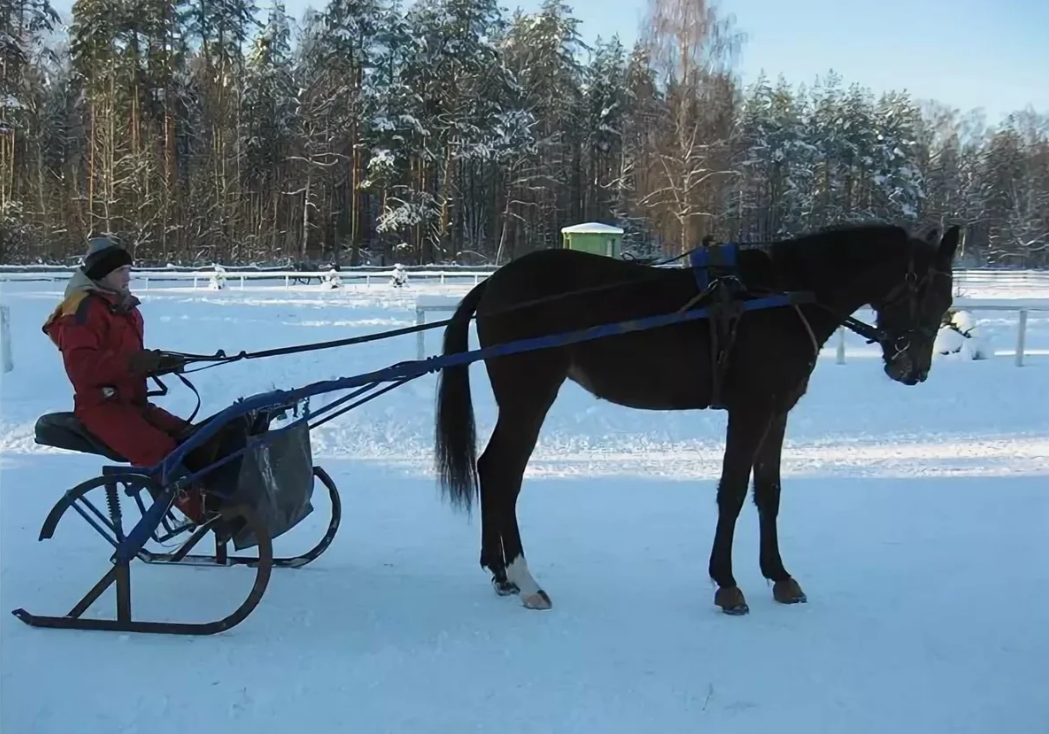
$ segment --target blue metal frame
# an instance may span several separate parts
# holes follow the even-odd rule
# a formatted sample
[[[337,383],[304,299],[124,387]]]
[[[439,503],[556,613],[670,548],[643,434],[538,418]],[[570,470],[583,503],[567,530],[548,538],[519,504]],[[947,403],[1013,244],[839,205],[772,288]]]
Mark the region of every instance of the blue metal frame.
[[[218,413],[154,467],[136,467],[135,471],[158,479],[163,492],[117,547],[116,558],[131,558],[142,548],[171,505],[175,490],[258,445],[272,440],[283,432],[336,408],[352,399],[375,389],[383,383],[408,381],[439,370],[494,358],[636,332],[709,317],[714,309],[703,307],[665,314],[601,325],[564,333],[535,337],[454,354],[398,363],[383,369],[348,377],[312,383],[294,390],[276,390],[257,394],[238,401]],[[300,403],[314,396],[344,390],[355,391],[311,413],[307,408],[301,417],[282,427],[268,432],[198,473],[181,477],[177,483],[168,483],[173,474],[181,471],[181,462],[186,455],[212,438],[230,421],[261,409]],[[707,269],[710,265],[734,268],[736,261],[735,245],[724,248],[729,257],[709,259],[709,249],[698,249],[690,255],[690,262],[702,290],[707,290],[711,281]],[[742,301],[739,305],[743,312],[791,305],[802,300],[801,294],[783,293]]]

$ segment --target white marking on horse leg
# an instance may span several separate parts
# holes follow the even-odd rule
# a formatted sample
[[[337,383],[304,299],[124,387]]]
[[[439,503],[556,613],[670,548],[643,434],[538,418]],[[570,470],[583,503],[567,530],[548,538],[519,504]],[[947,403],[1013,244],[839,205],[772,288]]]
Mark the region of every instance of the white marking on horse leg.
[[[530,573],[524,556],[517,556],[506,568],[507,579],[518,587],[523,605],[528,608],[541,610],[550,609],[552,605],[548,595],[540,588]]]

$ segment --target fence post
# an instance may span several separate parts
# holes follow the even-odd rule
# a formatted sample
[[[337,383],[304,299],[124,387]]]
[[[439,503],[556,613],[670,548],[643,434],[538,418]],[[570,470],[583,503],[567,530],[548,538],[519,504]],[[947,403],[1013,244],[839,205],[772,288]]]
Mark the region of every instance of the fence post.
[[[7,373],[14,370],[10,326],[10,317],[8,305],[0,305],[0,353],[0,361],[2,361],[2,372]]]
[[[417,360],[423,360],[425,356],[424,331],[420,330],[416,332]],[[416,307],[416,325],[421,326],[425,323],[426,317],[425,312],[418,304]]]
[[[1027,320],[1027,310],[1020,308],[1019,313],[1017,340],[1015,359],[1015,365],[1018,367],[1023,366],[1024,353],[1025,349],[1025,336]]]
[[[838,341],[836,351],[836,363],[840,365],[845,363],[845,328],[838,328]]]

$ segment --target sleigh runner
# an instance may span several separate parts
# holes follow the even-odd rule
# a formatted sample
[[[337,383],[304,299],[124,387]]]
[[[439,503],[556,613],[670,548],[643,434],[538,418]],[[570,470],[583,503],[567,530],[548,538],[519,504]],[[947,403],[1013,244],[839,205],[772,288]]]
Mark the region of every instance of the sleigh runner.
[[[270,429],[274,419],[296,405],[276,401],[246,412],[215,415],[158,467],[145,470],[115,464],[103,466],[101,475],[69,490],[54,506],[42,526],[40,540],[50,539],[67,511],[73,510],[113,547],[112,568],[64,617],[39,616],[18,608],[13,613],[31,626],[191,634],[210,634],[228,629],[243,620],[262,599],[273,567],[299,568],[318,558],[333,542],[341,521],[341,501],[335,484],[323,468],[313,465],[307,423],[302,419],[284,428]],[[221,566],[248,565],[256,568],[255,584],[246,601],[232,613],[217,622],[188,624],[133,621],[130,604],[130,564],[135,558],[149,564]],[[114,462],[125,461],[89,433],[70,412],[43,415],[34,427],[37,444],[105,457]],[[274,557],[272,542],[313,513],[313,489],[316,481],[326,488],[332,514],[323,535],[311,549],[293,557]],[[238,447],[198,473],[165,483],[165,476],[184,454],[207,440],[224,427]],[[203,479],[206,500],[220,499],[220,507],[198,524],[177,519],[173,506],[176,495],[196,479]],[[81,616],[110,585],[116,585],[117,613],[115,620],[86,619]],[[174,552],[155,552],[144,547],[149,541],[164,544],[183,538]],[[213,536],[214,552],[207,555],[190,553],[209,534]],[[230,554],[231,543],[236,551],[255,549],[254,555]]]
[[[100,476],[71,489],[54,507],[41,529],[40,540],[52,537],[61,518],[71,507],[113,546],[112,567],[65,617],[38,616],[19,609],[13,613],[32,626],[208,635],[229,629],[245,619],[261,600],[274,566],[298,567],[316,559],[331,545],[342,517],[340,496],[328,474],[312,464],[308,431],[395,388],[431,373],[440,373],[436,454],[439,477],[455,503],[468,506],[476,492],[482,501],[482,562],[499,594],[519,594],[527,607],[548,608],[551,600],[528,573],[513,511],[525,464],[557,386],[567,377],[599,396],[632,407],[662,410],[720,408],[729,412],[726,472],[719,487],[719,513],[738,514],[753,464],[759,513],[766,513],[767,492],[779,486],[778,467],[786,414],[803,392],[822,342],[842,325],[881,345],[890,377],[907,385],[924,381],[938,321],[950,303],[950,268],[958,232],[953,227],[940,244],[916,239],[893,227],[866,227],[821,234],[776,244],[772,256],[720,245],[691,251],[687,269],[654,267],[571,251],[542,251],[509,263],[466,295],[452,319],[353,338],[250,353],[202,355],[170,353],[171,371],[182,379],[194,363],[220,364],[359,344],[445,326],[444,354],[366,373],[248,397],[213,415],[159,465],[143,469],[107,465]],[[130,604],[130,566],[135,559],[154,564],[252,565],[257,569],[255,584],[243,604],[220,621],[198,624],[135,621]],[[467,366],[484,360],[496,391],[501,413],[486,454],[476,459]],[[291,558],[273,558],[272,542],[311,514],[315,479],[327,488],[333,513],[326,533],[312,550]],[[50,414],[37,421],[37,442],[121,461],[66,414]],[[719,588],[714,602],[731,615],[748,611],[730,571],[731,539],[726,546],[720,520],[709,569]],[[792,603],[806,599],[797,583],[784,571],[768,516],[762,515],[762,570],[774,583],[776,600]],[[171,510],[177,494],[198,478],[217,502],[206,523],[179,525]],[[175,469],[186,454],[225,431],[231,433],[223,457],[190,476],[176,476]],[[83,613],[115,583],[117,619],[85,619]],[[780,269],[811,268],[811,288],[783,289]],[[850,314],[869,301],[880,315],[877,328],[857,321]],[[160,543],[190,535],[174,553],[154,553],[144,548],[150,540]],[[638,364],[665,370],[661,380],[639,384]],[[188,553],[209,533],[216,544],[213,556]],[[466,341],[468,323],[476,318],[481,347],[469,350]],[[141,517],[125,529],[125,498],[131,498]],[[310,410],[311,397],[344,393],[318,409]],[[95,489],[104,492],[106,513],[86,498]],[[743,444],[742,430],[759,431],[757,443]],[[249,558],[228,554],[229,542],[238,550],[257,549]],[[826,248],[855,248],[853,260]],[[295,413],[285,426],[271,427],[287,411]],[[865,289],[849,295],[850,279]],[[751,445],[749,459],[739,446]],[[864,273],[876,266],[878,278]]]

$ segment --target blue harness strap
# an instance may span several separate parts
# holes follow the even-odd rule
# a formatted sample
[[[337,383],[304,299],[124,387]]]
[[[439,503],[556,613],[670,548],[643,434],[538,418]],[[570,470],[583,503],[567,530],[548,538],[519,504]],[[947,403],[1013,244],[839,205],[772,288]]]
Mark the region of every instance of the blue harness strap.
[[[697,248],[689,254],[689,264],[693,271],[700,291],[706,290],[712,280],[731,271],[736,270],[738,262],[738,246],[732,242],[723,244]]]
[[[711,353],[711,397],[710,406],[716,408],[724,407],[721,398],[721,390],[728,367],[728,353],[734,344],[736,325],[746,307],[746,302],[736,298],[740,284],[738,277],[738,246],[732,243],[697,248],[690,253],[689,260],[699,291],[698,299],[714,295],[714,301],[708,306]],[[728,282],[728,288],[721,288],[710,291],[711,285],[726,277],[734,277],[734,282]]]

